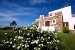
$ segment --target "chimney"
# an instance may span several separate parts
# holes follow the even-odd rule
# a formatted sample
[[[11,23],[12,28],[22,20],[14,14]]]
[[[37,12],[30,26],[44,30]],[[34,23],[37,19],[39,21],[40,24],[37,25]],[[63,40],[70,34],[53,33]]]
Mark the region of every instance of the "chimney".
[[[44,15],[40,15],[40,19],[43,19],[44,17]]]

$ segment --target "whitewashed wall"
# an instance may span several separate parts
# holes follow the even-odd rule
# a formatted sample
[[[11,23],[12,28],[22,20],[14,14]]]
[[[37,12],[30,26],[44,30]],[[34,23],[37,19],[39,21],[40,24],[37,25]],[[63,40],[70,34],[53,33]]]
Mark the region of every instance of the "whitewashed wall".
[[[63,15],[63,22],[69,22],[69,26],[70,30],[74,30],[75,18],[72,17],[71,10],[71,6],[67,6],[69,7],[65,7],[54,11],[49,12],[49,15],[51,13],[55,13],[61,11],[62,11]]]

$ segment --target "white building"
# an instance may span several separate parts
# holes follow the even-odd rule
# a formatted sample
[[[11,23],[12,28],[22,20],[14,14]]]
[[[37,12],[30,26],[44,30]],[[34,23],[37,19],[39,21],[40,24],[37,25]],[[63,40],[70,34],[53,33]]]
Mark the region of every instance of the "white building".
[[[55,28],[59,31],[62,31],[63,26],[68,26],[70,30],[74,31],[75,29],[75,24],[74,20],[75,22],[75,17],[72,16],[71,11],[71,6],[68,6],[63,8],[49,12],[47,17],[43,16],[45,15],[40,15],[40,18],[38,19],[36,19],[36,23],[38,21],[39,24],[38,24],[40,28],[44,29],[45,30],[50,29],[48,30],[53,30],[54,32]]]

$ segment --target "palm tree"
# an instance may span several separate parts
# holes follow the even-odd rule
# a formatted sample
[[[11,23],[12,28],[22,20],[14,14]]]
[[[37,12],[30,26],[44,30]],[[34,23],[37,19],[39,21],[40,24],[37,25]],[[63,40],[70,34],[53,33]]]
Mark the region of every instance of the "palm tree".
[[[10,23],[10,26],[13,27],[13,31],[14,29],[15,28],[17,24],[16,25],[16,21],[12,21],[12,23]]]

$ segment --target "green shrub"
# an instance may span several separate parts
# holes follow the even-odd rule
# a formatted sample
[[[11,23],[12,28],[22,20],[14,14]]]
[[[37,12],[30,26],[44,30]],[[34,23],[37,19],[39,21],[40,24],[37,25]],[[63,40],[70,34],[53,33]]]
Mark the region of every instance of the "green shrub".
[[[70,31],[69,27],[68,26],[64,26],[63,29],[64,34],[65,33],[69,33]]]

